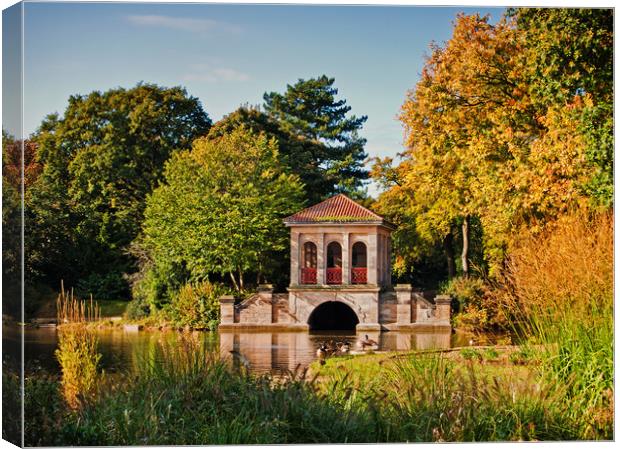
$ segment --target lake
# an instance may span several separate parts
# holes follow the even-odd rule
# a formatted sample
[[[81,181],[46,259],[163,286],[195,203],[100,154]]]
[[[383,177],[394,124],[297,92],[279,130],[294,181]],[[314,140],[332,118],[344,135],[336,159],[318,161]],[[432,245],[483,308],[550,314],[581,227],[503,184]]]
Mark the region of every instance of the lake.
[[[99,351],[102,355],[101,366],[106,372],[135,371],[146,363],[159,363],[166,353],[158,350],[163,346],[179,351],[205,351],[218,354],[234,363],[246,365],[252,372],[280,374],[306,367],[317,358],[317,349],[323,342],[349,342],[352,353],[357,353],[357,342],[367,336],[379,343],[379,351],[400,351],[448,348],[463,345],[458,336],[449,331],[433,332],[385,332],[335,333],[231,331],[218,333],[204,332],[150,331],[126,331],[122,329],[96,330],[99,342]],[[52,327],[31,328],[26,326],[24,351],[27,369],[43,369],[50,372],[59,372],[60,368],[54,355],[57,345],[57,330]],[[16,357],[19,353],[19,339],[16,331],[5,333],[4,342],[6,351]],[[194,342],[192,346],[185,345],[188,339]]]

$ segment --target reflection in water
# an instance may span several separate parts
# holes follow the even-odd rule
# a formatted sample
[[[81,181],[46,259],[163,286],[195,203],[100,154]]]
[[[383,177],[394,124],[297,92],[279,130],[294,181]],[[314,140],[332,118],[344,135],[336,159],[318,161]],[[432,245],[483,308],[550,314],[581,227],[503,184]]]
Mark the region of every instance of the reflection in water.
[[[219,354],[233,363],[244,365],[254,372],[280,374],[305,368],[317,357],[316,351],[323,342],[349,342],[352,353],[360,352],[356,343],[367,335],[379,343],[379,351],[399,351],[448,348],[453,344],[450,331],[430,333],[380,332],[341,333],[273,332],[238,332],[230,331],[219,334],[206,332],[179,333],[174,331],[164,332],[128,332],[121,330],[102,330],[97,332],[99,343],[98,350],[102,354],[101,365],[106,372],[126,371],[136,372],[171,361],[170,347],[182,356],[194,352]],[[30,329],[25,331],[25,354],[28,365],[40,366],[44,369],[53,372],[59,372],[59,366],[53,354],[57,346],[57,331],[51,328]],[[162,352],[162,347],[168,348]]]
[[[366,334],[380,345],[378,351],[398,351],[451,348],[451,335],[450,331],[435,333],[367,332],[356,334],[342,333],[270,332],[231,332],[221,332],[219,344],[221,356],[241,361],[245,359],[251,370],[255,372],[270,372],[278,374],[305,368],[317,357],[316,353],[321,344],[327,342],[348,342],[353,354],[362,352],[358,347],[358,341],[364,339]]]

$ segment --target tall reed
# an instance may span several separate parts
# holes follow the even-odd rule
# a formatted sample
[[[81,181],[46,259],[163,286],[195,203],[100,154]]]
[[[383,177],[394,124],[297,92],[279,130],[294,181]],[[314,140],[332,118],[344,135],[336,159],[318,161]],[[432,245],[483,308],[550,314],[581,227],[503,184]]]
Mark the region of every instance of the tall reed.
[[[583,210],[562,218],[543,234],[522,239],[512,251],[504,282],[506,303],[519,324],[518,331],[535,343],[543,345],[541,371],[548,382],[566,387],[567,410],[572,413],[582,438],[609,438],[613,436],[613,218],[611,214],[594,214]]]
[[[68,294],[64,288],[64,282],[61,280],[61,291],[57,298],[56,303],[57,320],[58,324],[85,323],[99,320],[100,316],[100,308],[91,295],[89,301],[81,300],[74,296],[73,288]]]
[[[68,295],[61,283],[61,292],[57,299],[57,316],[59,325],[58,346],[55,355],[61,367],[62,377],[61,382],[63,397],[70,408],[77,409],[95,397],[98,383],[98,368],[101,357],[97,350],[98,339],[93,330],[89,329],[87,323],[98,320],[99,316],[99,306],[93,301],[92,294],[89,302],[83,301],[75,297],[72,290]]]

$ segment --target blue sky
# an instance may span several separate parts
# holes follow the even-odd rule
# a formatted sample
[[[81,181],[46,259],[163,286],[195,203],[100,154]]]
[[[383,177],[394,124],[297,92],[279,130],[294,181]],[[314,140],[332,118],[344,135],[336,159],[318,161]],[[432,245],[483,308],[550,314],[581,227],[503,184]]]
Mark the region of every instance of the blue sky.
[[[47,113],[64,111],[69,95],[118,87],[132,87],[141,80],[167,86],[184,85],[190,94],[199,98],[210,117],[215,121],[244,103],[261,104],[264,91],[284,91],[287,83],[324,74],[335,77],[340,96],[348,101],[354,114],[369,116],[361,135],[368,139],[367,152],[372,156],[394,155],[402,149],[402,128],[396,118],[407,91],[415,85],[432,41],[442,42],[450,38],[454,18],[458,12],[489,14],[497,21],[504,8],[347,6],[160,4],[25,3],[25,47],[24,106],[25,110],[24,127],[27,134],[33,132]]]

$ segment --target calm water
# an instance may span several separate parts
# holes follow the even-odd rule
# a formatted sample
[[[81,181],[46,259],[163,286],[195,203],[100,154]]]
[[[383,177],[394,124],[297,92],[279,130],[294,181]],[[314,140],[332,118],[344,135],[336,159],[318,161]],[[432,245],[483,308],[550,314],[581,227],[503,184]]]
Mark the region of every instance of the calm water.
[[[269,372],[276,374],[307,367],[316,357],[317,348],[324,342],[332,340],[339,342],[349,341],[354,354],[357,341],[367,335],[379,343],[379,351],[403,351],[417,349],[448,348],[461,343],[449,332],[444,331],[439,333],[363,332],[357,335],[349,333],[267,332],[224,332],[220,333],[196,332],[185,334],[176,331],[160,332],[150,331],[130,332],[122,330],[102,330],[97,332],[99,339],[99,351],[102,355],[102,368],[109,372],[136,370],[145,363],[158,363],[165,353],[160,350],[164,346],[175,351],[206,351],[220,354],[234,363],[243,363],[252,371],[260,373]],[[25,328],[25,352],[26,366],[33,368],[39,367],[52,372],[60,371],[54,354],[57,344],[57,331],[53,328]],[[19,350],[18,342],[13,349],[17,354]],[[186,345],[189,338],[194,343],[190,346]],[[10,343],[5,338],[5,344]]]

